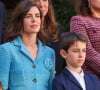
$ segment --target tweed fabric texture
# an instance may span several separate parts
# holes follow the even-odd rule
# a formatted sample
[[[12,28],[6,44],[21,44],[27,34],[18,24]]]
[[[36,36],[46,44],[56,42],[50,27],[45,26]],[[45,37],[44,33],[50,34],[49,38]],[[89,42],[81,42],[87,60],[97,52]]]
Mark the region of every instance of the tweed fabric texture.
[[[33,60],[24,44],[21,39],[19,36],[18,38],[11,42],[6,43],[0,46],[0,80],[2,83],[4,87],[4,90],[8,90],[8,86],[10,90],[52,90],[52,81],[54,77],[55,65],[55,57],[54,50],[42,44],[42,43],[39,39],[38,42],[38,48],[39,46],[38,54],[36,60]]]
[[[88,41],[87,50],[86,61],[83,67],[84,69],[85,70],[95,74],[100,78],[100,18],[91,17],[87,16],[82,16],[76,15],[78,16],[74,16],[71,18],[70,29],[71,32],[76,32],[81,33],[86,36],[86,37]]]

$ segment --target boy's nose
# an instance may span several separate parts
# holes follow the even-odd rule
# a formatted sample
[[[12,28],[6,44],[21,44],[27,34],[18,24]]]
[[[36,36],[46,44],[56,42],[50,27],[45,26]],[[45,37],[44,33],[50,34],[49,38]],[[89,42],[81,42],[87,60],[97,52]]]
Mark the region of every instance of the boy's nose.
[[[79,54],[79,58],[82,58],[83,56],[83,52],[80,52]]]

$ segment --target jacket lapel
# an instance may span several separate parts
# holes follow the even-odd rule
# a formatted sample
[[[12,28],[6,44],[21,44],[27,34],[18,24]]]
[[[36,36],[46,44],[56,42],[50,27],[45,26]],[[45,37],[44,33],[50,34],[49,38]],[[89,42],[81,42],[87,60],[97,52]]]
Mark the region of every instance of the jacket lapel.
[[[43,56],[45,52],[45,49],[41,41],[39,39],[38,41],[38,52],[36,60],[36,63],[38,63]]]
[[[38,42],[38,46],[39,50],[38,48],[38,54],[36,60],[33,60],[27,49],[22,40],[20,36],[18,37],[14,40],[13,41],[14,45],[18,47],[20,47],[20,49],[21,53],[22,53],[26,56],[33,62],[34,62],[34,63],[39,61],[43,56],[44,55],[43,52],[45,52],[44,46],[43,45],[41,41],[39,39]]]
[[[86,90],[94,90],[92,86],[94,85],[91,84],[92,82],[89,77],[88,75],[89,74],[85,72],[84,75],[85,82],[86,86]]]
[[[80,84],[79,83],[75,78],[70,72],[71,71],[67,71],[69,70],[65,68],[64,71],[64,73],[68,76],[71,81],[79,87],[82,88]]]
[[[22,40],[20,36],[18,37],[13,41],[14,45],[20,48],[21,53],[22,53],[26,56],[33,61],[27,49]]]

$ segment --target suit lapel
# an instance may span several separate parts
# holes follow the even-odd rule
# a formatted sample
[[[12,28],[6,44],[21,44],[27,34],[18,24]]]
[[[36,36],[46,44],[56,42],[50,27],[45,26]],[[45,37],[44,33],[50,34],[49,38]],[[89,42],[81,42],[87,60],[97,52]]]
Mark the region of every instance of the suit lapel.
[[[85,82],[86,86],[86,90],[93,90],[92,86],[94,86],[90,83],[92,83],[91,79],[88,77],[88,73],[85,72],[84,75]]]
[[[33,61],[28,51],[21,38],[22,37],[17,37],[13,42],[15,46],[19,47],[21,52],[22,53],[26,56],[33,62]]]
[[[80,84],[79,83],[75,78],[68,70],[68,69],[65,68],[64,71],[65,74],[67,74],[70,80],[79,87],[82,88]]]
[[[45,52],[45,50],[43,46],[43,45],[39,39],[38,42],[38,48],[39,46],[38,54],[36,60],[33,60],[27,49],[22,40],[20,36],[16,38],[13,42],[15,46],[20,47],[20,49],[21,53],[22,53],[26,56],[33,62],[36,63],[34,62],[38,63],[38,61],[42,58],[44,54],[41,53]]]
[[[39,63],[41,59],[42,58],[43,58],[45,51],[45,49],[41,41],[39,39],[38,41],[38,52],[36,60],[36,63]]]
[[[23,43],[21,45],[21,52],[33,61],[27,49]]]

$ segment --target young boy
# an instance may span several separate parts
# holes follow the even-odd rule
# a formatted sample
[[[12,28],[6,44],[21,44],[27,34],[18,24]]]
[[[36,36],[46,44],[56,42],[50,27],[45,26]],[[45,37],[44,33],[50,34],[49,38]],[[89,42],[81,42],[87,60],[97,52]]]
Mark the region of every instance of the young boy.
[[[66,60],[66,66],[62,73],[53,80],[53,90],[100,90],[100,82],[98,78],[96,76],[83,71],[82,68],[82,66],[84,63],[86,55],[86,49],[87,41],[85,37],[81,34],[73,32],[68,32],[70,33],[66,33],[62,34],[60,41],[60,53],[62,57]]]

